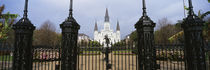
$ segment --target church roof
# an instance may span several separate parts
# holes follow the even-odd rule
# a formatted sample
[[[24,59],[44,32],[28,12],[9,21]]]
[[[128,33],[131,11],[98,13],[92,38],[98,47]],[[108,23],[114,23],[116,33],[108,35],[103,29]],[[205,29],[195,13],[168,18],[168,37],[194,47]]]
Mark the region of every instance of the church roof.
[[[79,33],[78,36],[84,36],[89,37],[89,36],[83,33]]]

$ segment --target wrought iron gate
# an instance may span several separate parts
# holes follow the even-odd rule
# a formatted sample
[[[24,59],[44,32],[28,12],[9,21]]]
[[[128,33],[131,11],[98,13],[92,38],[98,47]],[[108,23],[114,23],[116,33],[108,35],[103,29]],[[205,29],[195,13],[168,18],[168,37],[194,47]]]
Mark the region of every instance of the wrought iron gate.
[[[109,57],[109,64],[111,64],[110,69],[111,70],[138,70],[138,62],[137,64],[138,58],[135,52],[137,52],[135,43],[129,43],[123,42],[120,44],[113,44],[111,48],[108,50],[110,50]],[[185,61],[184,54],[184,48],[183,50],[184,45],[182,44],[157,44],[155,45],[156,49],[156,54],[157,63],[160,67],[158,68],[161,70],[185,70],[185,64],[184,59]],[[78,54],[78,65],[77,70],[106,70],[107,66],[106,67],[105,55],[103,51],[103,46],[98,44],[92,43],[91,42],[85,45],[79,45],[78,48],[80,48]],[[33,57],[33,66],[32,70],[61,70],[61,56],[60,58],[61,53],[59,53],[61,49],[59,47],[49,47],[43,46],[45,47],[38,46],[34,46]],[[0,48],[0,70],[11,70],[13,61],[11,60],[14,58],[12,54],[13,49],[12,47],[4,46],[1,45]],[[208,50],[206,52],[207,59],[206,57],[207,69],[208,70],[209,69],[210,61],[209,56],[210,51]],[[209,49],[210,48],[205,48],[208,49]]]
[[[50,70],[48,69],[55,70],[110,70],[108,69],[117,70],[155,70],[159,69],[164,70],[172,70],[176,69],[183,70],[181,69],[192,70],[206,70],[206,63],[205,44],[203,39],[202,34],[203,21],[193,13],[192,0],[189,0],[189,13],[188,17],[184,19],[182,26],[184,32],[185,38],[184,47],[166,45],[167,46],[161,45],[155,45],[154,38],[154,30],[155,24],[149,17],[146,12],[146,7],[145,0],[143,0],[143,15],[134,27],[137,29],[138,38],[138,42],[135,44],[126,42],[122,42],[119,44],[113,44],[108,48],[104,48],[103,45],[100,45],[92,43],[88,43],[88,45],[78,45],[77,41],[78,33],[80,26],[77,22],[73,17],[72,0],[70,0],[70,8],[68,17],[60,26],[62,30],[62,45],[60,49],[56,48],[46,48],[36,49],[32,46],[32,42],[33,32],[35,30],[35,26],[31,23],[27,16],[28,0],[26,0],[23,18],[20,19],[17,23],[12,26],[15,32],[15,39],[13,55],[8,55],[8,52],[11,53],[11,50],[5,49],[0,49],[0,69],[5,70],[12,70],[10,69],[17,70]],[[5,46],[2,47],[5,48]],[[53,56],[47,56],[52,55]]]

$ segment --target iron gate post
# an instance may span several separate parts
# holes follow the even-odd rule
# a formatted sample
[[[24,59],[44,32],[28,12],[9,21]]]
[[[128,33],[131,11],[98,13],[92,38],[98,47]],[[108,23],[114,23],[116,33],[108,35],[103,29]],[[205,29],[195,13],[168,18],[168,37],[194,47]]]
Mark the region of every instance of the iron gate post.
[[[15,70],[32,70],[32,61],[33,57],[32,42],[33,32],[35,28],[35,27],[30,21],[27,16],[28,0],[25,0],[25,6],[23,18],[22,18],[15,24],[14,24],[12,28],[14,29],[15,33],[14,51],[13,53],[14,53],[13,61],[13,65],[12,69]]]
[[[156,70],[156,52],[154,44],[154,33],[153,33],[154,31],[155,23],[152,22],[149,18],[150,17],[145,16],[147,17],[142,17],[137,23],[135,26],[137,30],[138,40],[137,44],[138,54],[138,62],[139,60],[138,64],[139,70]]]
[[[62,28],[62,44],[61,49],[62,47],[61,52],[61,69],[64,70],[76,70],[77,56],[78,50],[76,49],[78,49],[77,45],[78,31],[80,27],[79,24],[77,24],[76,20],[72,17],[70,17],[59,26]]]
[[[139,66],[138,70],[156,70],[156,53],[154,43],[154,31],[155,23],[148,17],[146,13],[146,9],[145,0],[142,0],[143,6],[143,15],[140,19],[135,25],[135,27],[137,30],[138,40],[137,44],[138,52],[138,66],[139,64],[138,68]]]
[[[192,5],[192,1],[190,0],[189,1],[189,15],[185,18],[183,22],[182,27],[184,29],[185,45],[185,60],[186,58],[185,62],[187,66],[186,67],[187,70],[206,70],[205,55],[204,46],[204,42],[202,34],[203,26],[204,21],[194,14]]]
[[[61,52],[61,70],[76,70],[77,68],[77,57],[78,49],[77,45],[78,31],[80,28],[80,26],[76,21],[73,16],[72,11],[73,11],[72,6],[73,1],[71,0],[70,0],[70,4],[69,17],[61,24],[60,25],[60,26],[62,30],[62,44],[61,49],[62,47]]]

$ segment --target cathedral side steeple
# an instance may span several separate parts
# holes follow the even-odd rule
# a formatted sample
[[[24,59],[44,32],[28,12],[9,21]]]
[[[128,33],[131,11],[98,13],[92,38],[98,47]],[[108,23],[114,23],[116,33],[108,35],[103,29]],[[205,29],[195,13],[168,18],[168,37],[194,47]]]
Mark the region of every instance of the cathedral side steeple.
[[[105,22],[109,22],[109,18],[108,9],[106,8],[105,18]]]
[[[119,21],[117,21],[116,34],[116,39],[118,43],[120,40],[120,28]]]
[[[119,31],[120,31],[120,28],[119,21],[117,21],[117,26],[116,30]]]

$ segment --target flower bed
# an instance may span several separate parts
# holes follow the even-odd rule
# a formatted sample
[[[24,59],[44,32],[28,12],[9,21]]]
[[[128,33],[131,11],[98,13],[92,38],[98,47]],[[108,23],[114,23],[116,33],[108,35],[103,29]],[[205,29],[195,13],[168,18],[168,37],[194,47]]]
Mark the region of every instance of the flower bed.
[[[178,61],[183,61],[184,59],[184,55],[183,51],[157,51],[156,55],[156,59],[159,60],[164,60],[167,61],[165,60]]]

